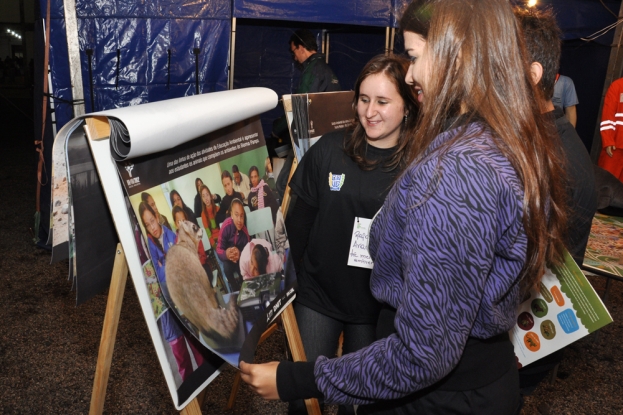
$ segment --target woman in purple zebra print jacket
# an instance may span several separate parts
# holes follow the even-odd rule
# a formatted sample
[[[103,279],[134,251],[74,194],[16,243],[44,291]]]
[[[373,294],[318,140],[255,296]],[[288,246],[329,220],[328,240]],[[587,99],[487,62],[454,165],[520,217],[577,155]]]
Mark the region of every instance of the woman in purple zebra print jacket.
[[[541,279],[545,264],[561,261],[567,208],[559,140],[540,113],[529,72],[527,54],[509,0],[416,0],[408,6],[401,20],[406,50],[412,62],[405,81],[416,89],[422,109],[410,154],[411,164],[397,180],[371,227],[370,252],[375,262],[370,283],[373,296],[388,306],[379,326],[387,335],[361,350],[333,359],[321,356],[314,362],[287,362],[252,365],[241,363],[242,379],[266,399],[324,398],[324,402],[359,405],[358,414],[514,414],[520,410],[519,388],[515,357],[507,332],[514,325],[516,309],[523,293]]]

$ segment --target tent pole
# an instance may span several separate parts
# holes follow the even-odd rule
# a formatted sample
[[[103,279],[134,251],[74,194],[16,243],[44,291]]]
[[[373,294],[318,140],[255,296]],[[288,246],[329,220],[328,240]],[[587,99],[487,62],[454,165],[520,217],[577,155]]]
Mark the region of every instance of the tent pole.
[[[72,85],[73,106],[74,118],[85,114],[84,98],[79,46],[78,37],[77,21],[75,5],[75,0],[63,0],[66,31],[66,37],[68,48],[68,52],[71,87]],[[91,110],[96,111],[93,107]]]
[[[236,30],[236,18],[232,17],[231,29],[230,44],[230,59],[229,57],[230,64],[229,71],[228,90],[234,90],[234,70],[235,52]]]
[[[395,45],[395,41],[396,29],[392,27],[390,31],[390,52],[391,54],[395,53],[394,51]]]
[[[327,32],[326,35],[325,55],[326,62],[328,65],[329,61],[329,57],[330,41],[330,33]]]
[[[385,55],[388,56],[390,55],[390,27],[386,27],[385,40]]]
[[[603,105],[604,100],[608,89],[611,83],[622,76],[623,68],[623,31],[622,26],[620,23],[616,28],[609,60],[608,67],[598,113],[590,154],[592,161],[596,164],[601,152],[602,145],[600,131],[600,127]],[[619,23],[623,18],[623,2],[622,2],[619,10],[618,19]]]

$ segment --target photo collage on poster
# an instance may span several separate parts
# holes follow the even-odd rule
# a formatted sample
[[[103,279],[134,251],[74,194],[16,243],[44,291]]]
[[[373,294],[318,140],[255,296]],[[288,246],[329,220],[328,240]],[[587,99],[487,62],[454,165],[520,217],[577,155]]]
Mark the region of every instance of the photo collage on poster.
[[[257,118],[233,125],[159,154],[116,163],[138,225],[135,233],[150,299],[163,339],[168,342],[179,367],[191,367],[182,360],[190,354],[184,343],[176,353],[176,341],[185,334],[195,360],[200,357],[192,346],[196,342],[208,348],[227,362],[237,367],[240,360],[252,361],[259,336],[280,311],[294,298],[295,274],[292,266],[287,266],[289,244],[260,123]]]

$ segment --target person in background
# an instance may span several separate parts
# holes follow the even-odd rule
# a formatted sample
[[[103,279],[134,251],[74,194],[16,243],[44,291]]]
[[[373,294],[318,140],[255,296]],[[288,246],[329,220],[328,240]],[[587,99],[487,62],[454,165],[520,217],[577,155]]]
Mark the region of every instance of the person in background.
[[[602,144],[602,149],[598,161],[598,165],[609,172],[623,183],[623,103],[621,99],[623,95],[623,77],[614,81],[608,89],[604,99],[600,129]]]
[[[508,0],[417,0],[408,5],[400,21],[405,47],[412,62],[405,81],[416,90],[422,111],[415,132],[410,137],[409,165],[396,181],[371,226],[369,250],[374,262],[370,284],[374,297],[396,310],[384,328],[387,336],[358,351],[333,359],[326,355],[311,362],[277,362],[255,365],[240,363],[242,379],[264,398],[287,400],[316,397],[332,403],[359,404],[357,414],[448,414],[509,415],[517,413],[520,403],[516,358],[507,332],[516,324],[516,311],[524,293],[540,280],[546,265],[562,262],[567,213],[564,164],[560,156],[561,143],[538,105],[524,45],[512,8]]]
[[[324,54],[318,52],[318,46],[315,35],[307,29],[299,29],[292,34],[289,41],[289,47],[292,58],[301,68],[302,72],[296,94],[339,91],[341,87],[338,79],[330,67],[326,62]],[[286,146],[292,147],[285,116],[274,121],[272,135],[278,142],[273,147]],[[284,164],[277,179],[276,188],[280,201],[283,198],[294,157],[293,152],[289,151]],[[269,145],[269,149],[273,146]]]
[[[577,106],[579,103],[574,84],[572,79],[566,76],[557,73],[556,75],[553,95],[552,99],[553,105],[560,108],[564,111],[565,115],[573,127],[575,128],[577,123]]]
[[[551,9],[515,8],[515,14],[523,31],[531,66],[532,77],[539,91],[538,100],[544,114],[548,115],[554,123],[561,141],[565,159],[565,167],[567,174],[567,183],[566,187],[569,197],[569,220],[566,247],[578,265],[582,265],[593,217],[597,209],[597,197],[593,165],[587,150],[574,128],[565,116],[561,108],[554,105],[551,99],[557,75],[561,51],[560,37],[561,33]]]
[[[220,227],[221,225],[226,219],[228,215],[231,202],[235,199],[243,200],[243,195],[235,191],[233,185],[233,180],[231,174],[225,169],[221,174],[221,179],[223,187],[225,194],[221,201],[220,207],[218,211],[215,216],[217,225]]]
[[[332,132],[321,137],[304,156],[290,182],[290,186],[297,199],[287,224],[291,254],[297,273],[298,290],[294,308],[307,359],[314,362],[318,356],[335,356],[340,333],[344,333],[343,350],[345,354],[358,350],[372,343],[376,337],[376,324],[381,306],[370,291],[370,269],[348,265],[351,241],[356,219],[372,219],[381,206],[392,184],[403,168],[417,114],[417,105],[414,91],[404,81],[409,63],[403,57],[378,55],[368,62],[356,81],[353,106],[356,123],[353,130]],[[289,414],[305,413],[303,401],[291,402]],[[354,413],[352,406],[341,406],[339,414]]]
[[[531,73],[540,94],[537,99],[544,113],[550,116],[560,137],[565,158],[565,169],[567,173],[566,187],[569,198],[569,219],[566,243],[566,247],[578,265],[582,264],[591,228],[593,217],[597,209],[597,192],[593,164],[586,148],[574,128],[566,117],[561,107],[554,106],[551,99],[556,81],[561,51],[561,32],[551,9],[519,8],[514,11],[523,33],[529,57]],[[562,361],[563,348],[519,370],[520,384],[522,395],[529,395],[547,375],[549,371]]]
[[[301,29],[294,32],[290,38],[289,43],[290,52],[294,61],[301,65],[302,72],[299,85],[296,91],[297,94],[316,92],[324,92],[337,91],[341,90],[339,81],[329,66],[325,63],[325,55],[318,52],[318,47],[315,36],[309,30]]]
[[[151,207],[155,215],[158,219],[159,224],[167,227],[170,231],[172,228],[168,221],[168,219],[163,215],[159,213],[156,203],[152,196],[146,192],[142,192],[141,195],[141,200],[147,204]]]
[[[243,203],[248,204],[247,200],[250,190],[250,181],[249,177],[245,174],[240,172],[237,165],[232,165],[233,185],[234,190],[239,193],[243,196]]]

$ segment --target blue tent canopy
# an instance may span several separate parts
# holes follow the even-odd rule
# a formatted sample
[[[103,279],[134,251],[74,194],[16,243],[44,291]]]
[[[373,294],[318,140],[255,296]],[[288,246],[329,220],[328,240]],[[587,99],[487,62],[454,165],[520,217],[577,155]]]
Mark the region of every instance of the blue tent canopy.
[[[290,0],[233,0],[233,17],[269,20],[282,20],[317,23],[332,23],[356,25],[385,27],[390,26],[392,5],[391,0],[316,0],[312,1]]]

